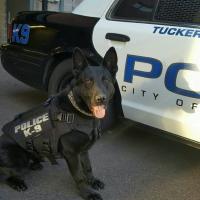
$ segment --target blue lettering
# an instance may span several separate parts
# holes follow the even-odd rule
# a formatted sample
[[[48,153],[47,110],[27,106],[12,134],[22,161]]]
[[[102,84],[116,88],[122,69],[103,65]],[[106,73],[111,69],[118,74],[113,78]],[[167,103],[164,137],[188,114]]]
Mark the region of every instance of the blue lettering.
[[[157,30],[161,28],[162,27],[156,26],[154,26],[154,30],[153,33],[156,33]]]
[[[169,28],[169,27],[164,28],[166,27],[162,27],[159,32],[161,34],[166,34]]]
[[[190,37],[191,37],[194,32],[194,30],[188,29],[185,34],[185,36]]]
[[[176,33],[176,36],[181,35],[179,36],[184,36],[184,31],[186,31],[186,29],[178,29]]]
[[[180,88],[176,86],[176,81],[178,74],[180,70],[185,70],[198,71],[196,65],[187,63],[175,63],[171,65],[170,65],[168,69],[167,70],[165,77],[165,85],[168,90],[174,93],[185,96],[189,97],[196,98],[200,99],[200,93],[199,93],[192,91]]]
[[[177,30],[176,28],[171,28],[168,30],[168,34],[171,35],[175,35],[175,34]]]
[[[162,26],[154,26],[154,28],[153,33],[156,34],[154,33],[165,35],[165,34],[168,35],[180,36],[191,37],[196,37],[200,38],[200,30],[190,29],[175,28],[175,27],[172,28],[164,26],[160,27]]]
[[[22,24],[17,24],[19,25],[15,24],[13,26],[12,38],[12,42],[20,43],[19,32],[22,26]]]
[[[29,40],[30,29],[29,25],[25,24],[24,25],[22,24],[14,24],[13,27],[12,38],[12,42],[20,43],[23,44],[27,44]]]
[[[196,30],[193,35],[193,37],[194,37],[198,36],[196,37],[200,38],[200,31],[198,30]]]
[[[138,56],[132,55],[128,55],[127,57],[125,69],[124,80],[126,82],[132,83],[133,79],[133,76],[138,76],[148,78],[157,78],[161,75],[163,66],[162,67],[162,63],[158,60],[153,58],[147,57]],[[152,67],[150,72],[148,72],[137,70],[134,69],[136,61],[137,62],[150,64]]]
[[[21,34],[20,43],[23,44],[27,44],[29,40],[29,37],[30,29],[29,25],[25,24],[24,24],[21,29]]]

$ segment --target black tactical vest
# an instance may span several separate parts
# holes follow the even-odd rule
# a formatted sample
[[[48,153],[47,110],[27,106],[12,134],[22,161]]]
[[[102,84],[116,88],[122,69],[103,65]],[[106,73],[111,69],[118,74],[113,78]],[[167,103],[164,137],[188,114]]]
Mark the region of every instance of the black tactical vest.
[[[48,155],[55,156],[58,152],[58,143],[61,136],[75,130],[82,132],[88,135],[90,139],[98,139],[100,136],[100,121],[91,116],[84,111],[80,112],[82,110],[77,110],[73,104],[73,99],[70,99],[69,92],[65,91],[58,95],[50,98],[45,102],[41,105],[26,112],[20,114],[16,116],[14,120],[6,124],[2,129],[4,133],[9,135],[12,138],[23,148],[30,152],[36,153],[39,155],[43,155],[48,157]]]

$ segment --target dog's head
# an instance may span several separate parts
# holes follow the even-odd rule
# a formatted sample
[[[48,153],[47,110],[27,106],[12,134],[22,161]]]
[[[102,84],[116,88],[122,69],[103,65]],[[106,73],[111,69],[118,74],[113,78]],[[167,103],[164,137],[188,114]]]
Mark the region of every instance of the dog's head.
[[[108,104],[110,99],[112,99],[115,89],[114,90],[115,77],[117,70],[117,55],[115,50],[112,46],[105,55],[101,66],[90,66],[86,58],[80,49],[78,48],[75,49],[73,55],[73,74],[75,78],[76,82],[73,87],[73,94],[81,101],[86,105],[87,109],[91,112],[94,117],[99,118],[104,118]]]

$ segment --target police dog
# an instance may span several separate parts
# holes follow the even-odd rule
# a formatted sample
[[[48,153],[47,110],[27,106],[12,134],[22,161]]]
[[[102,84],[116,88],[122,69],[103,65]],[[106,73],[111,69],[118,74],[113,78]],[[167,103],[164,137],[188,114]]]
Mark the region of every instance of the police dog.
[[[20,170],[27,167],[34,170],[42,168],[41,162],[40,148],[37,149],[37,144],[41,145],[40,140],[35,142],[34,137],[38,139],[47,133],[41,135],[42,129],[47,129],[49,120],[55,125],[51,127],[56,132],[58,139],[56,145],[57,153],[63,157],[66,161],[72,176],[83,198],[89,200],[100,200],[103,198],[95,190],[104,189],[104,183],[93,176],[92,169],[88,154],[89,149],[100,136],[99,123],[105,116],[107,107],[115,92],[115,87],[116,81],[115,77],[117,70],[117,55],[115,50],[112,46],[105,55],[101,66],[90,66],[85,56],[79,48],[75,48],[73,55],[73,68],[72,70],[74,78],[68,88],[60,93],[49,99],[38,109],[33,109],[27,113],[23,114],[3,127],[3,133],[0,138],[0,172],[6,177],[4,179],[9,186],[18,191],[23,191],[27,189],[27,186],[20,176]],[[60,116],[60,121],[54,120],[54,116],[46,112],[42,112],[47,108],[59,109],[63,111]],[[31,137],[31,150],[18,140],[25,140]],[[53,158],[51,148],[46,142],[49,149],[49,158]],[[32,113],[36,113],[32,119],[26,117]],[[43,109],[43,110],[38,116],[36,111]],[[70,115],[65,114],[70,110]],[[21,139],[16,139],[19,135]],[[58,133],[60,130],[62,133]]]

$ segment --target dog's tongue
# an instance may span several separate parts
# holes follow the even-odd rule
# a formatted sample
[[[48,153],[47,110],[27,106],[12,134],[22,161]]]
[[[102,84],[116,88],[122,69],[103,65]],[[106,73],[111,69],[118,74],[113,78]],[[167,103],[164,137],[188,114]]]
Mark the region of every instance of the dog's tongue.
[[[103,118],[105,115],[105,108],[102,104],[101,106],[94,106],[93,109],[93,113],[96,118]]]

